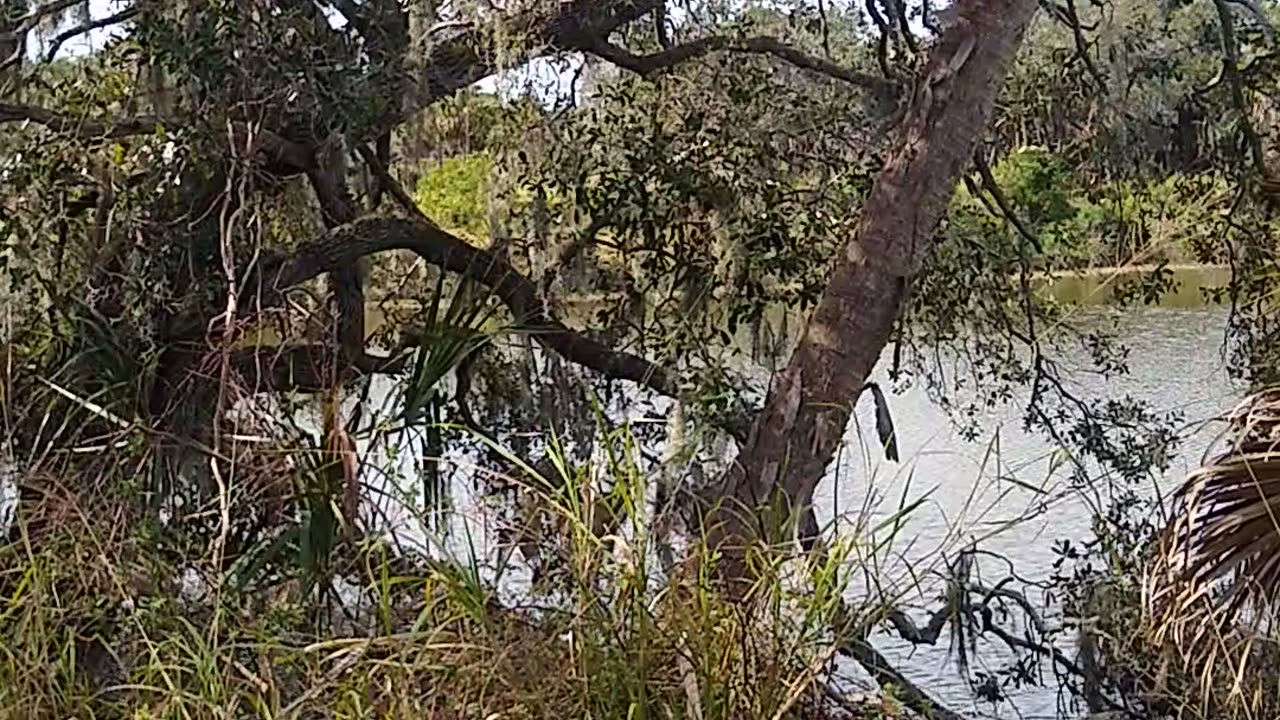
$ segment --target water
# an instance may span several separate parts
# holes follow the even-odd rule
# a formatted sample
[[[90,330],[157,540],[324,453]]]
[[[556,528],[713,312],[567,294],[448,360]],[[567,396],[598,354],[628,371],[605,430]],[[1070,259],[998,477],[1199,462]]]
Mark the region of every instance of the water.
[[[1084,499],[1064,486],[1066,468],[1050,473],[1053,448],[1043,437],[1022,431],[1020,417],[1028,396],[982,418],[983,435],[976,441],[966,442],[921,389],[890,396],[903,462],[895,465],[858,448],[874,441],[874,412],[871,401],[859,402],[857,426],[849,428],[849,449],[819,490],[819,521],[859,511],[871,496],[883,499],[871,514],[880,519],[896,511],[900,498],[928,500],[908,517],[879,580],[910,587],[912,574],[925,578],[929,591],[908,593],[902,601],[919,625],[940,605],[935,596],[941,581],[929,574],[941,571],[940,550],[952,558],[962,544],[980,537],[980,548],[1008,557],[1022,578],[1044,579],[1056,558],[1050,549],[1054,539],[1086,540],[1090,533],[1089,511]],[[1167,494],[1198,461],[1221,427],[1201,424],[1233,406],[1243,392],[1227,376],[1222,348],[1227,310],[1217,307],[1194,309],[1149,309],[1129,311],[1121,319],[1121,336],[1130,350],[1130,375],[1109,381],[1089,371],[1085,353],[1065,358],[1071,390],[1084,398],[1100,399],[1129,393],[1162,411],[1181,410],[1189,426],[1168,474],[1145,491]],[[1014,692],[1017,709],[977,704],[948,656],[946,632],[937,647],[915,647],[885,632],[873,638],[876,645],[915,682],[952,707],[980,717],[1057,718],[1060,702],[1055,687]],[[988,559],[982,563],[987,586],[999,581],[1008,571],[1002,563]],[[983,662],[984,654],[1007,658],[1001,647],[980,643],[974,670],[1000,664]],[[855,583],[848,594],[855,599],[863,590],[863,583]],[[1010,476],[1043,492],[1001,478]],[[1070,656],[1075,649],[1059,644]]]
[[[922,590],[905,592],[898,604],[922,624],[935,607],[942,559],[977,538],[981,549],[1007,557],[1020,576],[1034,580],[1047,577],[1055,558],[1050,545],[1056,539],[1086,540],[1089,535],[1089,510],[1081,496],[1066,489],[1062,469],[1052,473],[1054,448],[1043,438],[1020,429],[1025,396],[981,418],[982,435],[975,441],[966,441],[921,388],[889,395],[903,462],[890,464],[867,448],[874,445],[874,411],[868,397],[861,403],[848,433],[846,448],[817,492],[819,522],[865,515],[877,520],[891,516],[901,504],[925,499],[905,520],[893,546],[878,554],[876,578],[884,590],[915,588],[920,578]],[[1128,310],[1121,318],[1121,336],[1130,350],[1130,375],[1109,381],[1091,372],[1084,352],[1064,358],[1071,389],[1082,397],[1099,399],[1128,393],[1153,403],[1158,410],[1181,410],[1189,422],[1183,445],[1168,474],[1147,491],[1168,493],[1198,460],[1219,428],[1199,425],[1235,405],[1243,391],[1228,379],[1221,349],[1227,311],[1220,308]],[[885,632],[872,640],[910,679],[953,708],[976,717],[1059,718],[1060,702],[1052,676],[1045,678],[1050,686],[1012,692],[1013,704],[994,708],[977,702],[949,659],[945,634],[936,647],[915,647]],[[458,513],[451,518],[449,538],[440,538],[403,514],[399,534],[408,544],[440,549],[439,541],[459,559],[493,557],[494,529],[469,495],[470,482],[454,482]],[[1007,655],[999,645],[980,643],[973,670],[998,664]],[[991,586],[1003,576],[1002,564],[984,560],[982,581]],[[854,577],[848,597],[855,602],[866,596],[866,582]],[[407,477],[413,478],[412,448],[401,459]],[[863,673],[846,663],[841,670],[856,678]],[[0,478],[0,509],[7,504]],[[1074,653],[1068,643],[1060,646],[1067,654]]]
[[[885,462],[875,444],[873,403],[864,397],[846,436],[846,446],[815,497],[821,523],[840,518],[839,531],[849,533],[859,517],[865,528],[922,498],[923,502],[906,517],[893,545],[877,552],[875,580],[882,592],[902,592],[898,605],[923,626],[938,602],[944,560],[975,540],[982,550],[1005,557],[1019,577],[1036,581],[1048,577],[1056,556],[1051,549],[1054,540],[1084,541],[1090,537],[1090,511],[1084,497],[1066,485],[1066,468],[1045,437],[1022,431],[1022,412],[1029,398],[1025,394],[979,418],[982,431],[976,440],[967,440],[920,387],[889,395],[903,462]],[[1120,318],[1119,334],[1129,351],[1129,375],[1108,380],[1094,372],[1084,349],[1057,356],[1066,374],[1063,381],[1079,398],[1098,400],[1129,394],[1152,403],[1157,411],[1181,411],[1187,422],[1181,448],[1165,477],[1154,480],[1143,492],[1168,494],[1197,462],[1220,428],[1205,422],[1236,405],[1243,391],[1228,379],[1222,347],[1227,311],[1222,307],[1129,309]],[[1078,714],[1066,707],[1051,673],[1044,674],[1045,687],[1009,691],[1013,702],[995,707],[977,702],[949,656],[945,631],[937,646],[914,646],[883,631],[872,640],[909,678],[945,703],[974,717],[1051,718]],[[403,527],[398,536],[409,545],[445,547],[463,562],[470,556],[493,557],[495,546],[493,528],[462,480],[454,483],[454,501],[458,511],[450,520],[451,536],[442,539],[418,527]],[[1002,645],[980,642],[972,670],[993,669],[1010,656]],[[1005,562],[985,556],[980,562],[982,582],[991,587],[1010,572]],[[502,583],[502,594],[516,599],[525,576],[518,570]],[[853,577],[847,596],[856,604],[868,595],[866,578]],[[847,662],[840,667],[857,685],[869,682],[860,669]],[[1062,638],[1057,646],[1071,657],[1075,651],[1070,638]],[[871,560],[867,541],[856,547],[864,562]],[[1015,636],[1023,633],[1020,624],[1005,625]],[[888,355],[874,376],[882,380]],[[1043,598],[1030,594],[1031,601],[1042,607]],[[1107,310],[1081,310],[1099,316]]]
[[[846,446],[815,497],[820,523],[837,522],[840,532],[851,533],[859,517],[866,528],[897,513],[900,507],[924,500],[905,519],[893,545],[875,552],[875,581],[883,593],[902,593],[898,604],[922,626],[938,603],[943,562],[969,543],[1008,560],[1019,577],[1035,581],[1048,577],[1056,556],[1051,549],[1054,540],[1084,541],[1090,537],[1090,510],[1085,498],[1066,484],[1067,469],[1044,436],[1022,431],[1022,412],[1029,398],[1025,394],[979,418],[980,437],[967,441],[939,407],[918,387],[896,394],[882,382],[889,394],[902,462],[885,462],[874,439],[874,409],[869,397],[862,399],[846,436]],[[1129,351],[1129,375],[1108,380],[1094,372],[1084,349],[1058,356],[1069,390],[1086,401],[1129,395],[1152,403],[1156,411],[1181,411],[1187,422],[1181,447],[1165,477],[1154,480],[1143,492],[1167,495],[1197,462],[1220,428],[1206,422],[1237,404],[1243,391],[1228,379],[1222,347],[1227,311],[1222,307],[1130,309],[1120,316],[1119,334]],[[937,646],[914,646],[885,631],[873,636],[873,643],[913,681],[952,708],[975,717],[1053,718],[1078,714],[1066,707],[1051,673],[1044,674],[1045,687],[1009,691],[1013,702],[994,707],[977,702],[949,656],[945,630]],[[472,494],[462,462],[452,487],[456,512],[449,520],[449,537],[441,537],[417,524],[408,512],[397,535],[404,544],[446,550],[465,563],[470,557],[493,558],[496,552],[494,528]],[[1002,645],[980,642],[971,670],[993,669],[1010,656]],[[984,556],[980,562],[982,583],[992,586],[1009,573],[1006,562]],[[517,567],[499,585],[504,599],[517,599],[528,575]],[[847,597],[856,604],[869,595],[865,577],[852,577]],[[870,683],[861,669],[846,661],[840,668],[858,686]],[[855,552],[870,562],[869,538],[861,536]],[[1056,646],[1073,657],[1071,638],[1061,638]],[[883,380],[888,352],[873,377]],[[1021,624],[1004,625],[1015,635],[1022,635]],[[1043,598],[1028,594],[1032,602],[1042,607]],[[1095,309],[1081,311],[1100,315],[1110,311]]]

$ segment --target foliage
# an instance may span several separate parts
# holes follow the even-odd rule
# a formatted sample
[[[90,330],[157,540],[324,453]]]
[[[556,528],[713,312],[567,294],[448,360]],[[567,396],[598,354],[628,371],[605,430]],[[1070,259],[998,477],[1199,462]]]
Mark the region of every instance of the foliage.
[[[572,70],[574,92],[548,101],[451,90],[538,52],[574,64],[537,18],[579,3],[525,2],[515,23],[486,3],[333,3],[335,10],[395,10],[334,25],[312,3],[139,2],[122,36],[91,56],[0,70],[0,93],[20,79],[22,99],[77,119],[67,126],[8,123],[0,140],[0,423],[0,471],[19,466],[19,521],[0,555],[0,635],[0,713],[84,716],[101,700],[151,716],[409,716],[649,717],[727,717],[820,716],[834,633],[847,620],[866,632],[897,617],[876,555],[852,561],[846,536],[824,562],[809,557],[803,597],[767,562],[755,617],[708,588],[711,557],[660,569],[661,525],[724,470],[727,428],[772,389],[767,373],[825,286],[834,253],[858,232],[859,208],[895,135],[893,101],[812,69],[824,62],[901,83],[928,44],[848,3],[693,3],[666,18],[600,34],[639,54],[696,38],[776,37],[810,59],[806,70],[764,54],[711,51],[655,73],[632,73],[593,56]],[[1273,145],[1277,70],[1268,36],[1238,8],[1247,108],[1236,107],[1223,75],[1219,21],[1210,3],[1077,2],[1078,29],[1042,12],[1006,86],[988,150],[996,185],[1032,238],[1024,237],[976,174],[952,203],[938,249],[910,284],[889,370],[900,383],[920,383],[974,437],[985,411],[1029,394],[1023,421],[1066,455],[1071,490],[1095,502],[1093,538],[1065,540],[1050,590],[1070,629],[1093,643],[1093,669],[1060,677],[1062,686],[1145,712],[1191,708],[1232,684],[1221,657],[1187,652],[1176,669],[1140,601],[1161,508],[1136,489],[1168,466],[1183,417],[1153,411],[1141,398],[1076,398],[1060,356],[1081,347],[1107,377],[1126,373],[1125,350],[1112,333],[1078,330],[1066,309],[1033,289],[1043,273],[1115,265],[1152,266],[1118,302],[1155,302],[1168,288],[1169,263],[1231,263],[1233,369],[1256,384],[1278,378],[1276,224],[1245,147],[1245,118]],[[418,213],[492,254],[483,267],[388,252],[277,294],[257,273],[345,252],[316,241],[363,213]],[[965,675],[993,700],[1055,660],[1051,632],[1028,633],[1007,668],[971,678],[965,640],[996,636],[1008,594],[964,601],[972,577],[953,563],[942,602]],[[564,348],[596,342],[662,363],[679,397],[664,399],[535,347],[550,332],[537,314],[565,322]],[[341,371],[342,286],[354,274],[378,307],[354,370]],[[528,553],[454,544],[462,490],[481,495],[472,510]],[[515,567],[541,573],[513,602],[498,602]],[[391,194],[367,156],[392,164],[413,197]],[[480,290],[469,280],[497,257],[510,271]],[[429,546],[419,557],[385,546],[411,530]],[[360,478],[348,476],[340,431],[359,446]],[[135,134],[106,128],[129,117],[160,118]],[[688,413],[689,427],[627,421]],[[1219,484],[1236,493],[1246,484],[1237,463]],[[501,305],[526,280],[523,313]],[[19,6],[9,1],[0,20],[0,47]],[[844,587],[850,573],[873,580],[865,593]],[[353,486],[361,513],[343,507]],[[883,537],[854,538],[880,551]]]
[[[419,179],[415,200],[420,208],[444,227],[475,243],[488,239],[488,199],[490,195],[489,177],[493,170],[493,160],[483,153],[448,157],[439,166],[424,173]]]
[[[133,502],[91,497],[64,487],[45,487],[47,504],[28,514],[0,548],[1,628],[10,640],[0,658],[0,714],[23,717],[32,707],[52,716],[214,717],[231,710],[244,717],[310,716],[343,717],[472,717],[499,714],[514,717],[827,717],[822,697],[804,688],[827,649],[822,638],[841,590],[831,572],[843,555],[814,570],[817,593],[797,596],[779,573],[762,578],[757,594],[766,616],[753,623],[706,586],[711,570],[694,562],[669,576],[658,575],[639,546],[648,530],[642,506],[644,476],[636,472],[620,433],[616,455],[604,472],[613,473],[621,536],[600,539],[590,532],[592,507],[576,503],[575,478],[591,476],[591,469],[560,466],[570,484],[554,492],[552,479],[532,475],[529,481],[568,530],[566,568],[575,597],[569,608],[541,610],[504,606],[482,579],[492,570],[464,559],[430,561],[422,568],[386,544],[346,548],[331,590],[316,604],[295,580],[234,585],[199,551],[177,555],[170,534],[118,511]],[[863,717],[881,717],[876,707],[868,704]]]

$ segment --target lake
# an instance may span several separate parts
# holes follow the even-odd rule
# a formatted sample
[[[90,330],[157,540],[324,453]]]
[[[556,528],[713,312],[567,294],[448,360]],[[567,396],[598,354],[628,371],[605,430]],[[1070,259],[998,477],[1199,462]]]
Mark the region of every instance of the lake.
[[[980,549],[1007,557],[1021,578],[1046,579],[1056,557],[1050,548],[1055,540],[1085,541],[1090,535],[1090,513],[1084,499],[1066,484],[1068,468],[1052,459],[1056,450],[1044,437],[1022,431],[1022,415],[1027,393],[979,418],[982,431],[976,440],[968,441],[919,386],[896,394],[885,381],[887,354],[874,376],[888,392],[900,446],[901,463],[885,462],[875,443],[873,402],[864,396],[848,431],[846,447],[817,492],[818,519],[825,525],[840,516],[847,530],[861,516],[876,520],[892,516],[902,505],[926,498],[906,519],[892,547],[878,555],[877,581],[888,590],[913,588],[912,576],[921,578],[923,590],[907,592],[899,604],[922,625],[935,607],[943,561],[976,539]],[[1187,422],[1183,443],[1167,475],[1144,490],[1168,494],[1198,461],[1220,428],[1205,422],[1236,405],[1243,391],[1227,375],[1223,347],[1227,308],[1203,306],[1129,309],[1119,316],[1119,333],[1129,350],[1129,375],[1108,380],[1093,372],[1083,348],[1059,357],[1068,387],[1081,398],[1097,400],[1129,394],[1152,403],[1157,411],[1181,410]],[[979,717],[1055,718],[1063,711],[1051,673],[1044,676],[1051,687],[1011,691],[1017,710],[978,705],[948,656],[946,632],[935,647],[914,647],[884,631],[873,638],[876,645],[916,682],[952,707]],[[401,538],[414,545],[445,547],[462,559],[472,554],[491,557],[495,550],[493,530],[465,481],[454,483],[455,513],[449,538],[431,538],[420,528],[403,528]],[[972,671],[998,666],[1007,656],[1002,646],[980,643]],[[984,557],[979,563],[984,584],[993,585],[1008,572],[1002,562]],[[1087,326],[1113,311],[1097,307],[1080,307],[1076,324]],[[525,576],[520,570],[508,575],[503,594],[514,601]],[[865,596],[865,582],[855,575],[848,590],[851,601]],[[840,668],[854,678],[865,677],[857,667],[847,662]],[[1058,647],[1072,656],[1075,650],[1066,639]]]
[[[908,566],[919,576],[941,571],[940,550],[953,558],[960,546],[980,537],[979,548],[1006,556],[1023,578],[1047,578],[1055,557],[1050,548],[1056,539],[1084,540],[1090,536],[1090,515],[1084,500],[1065,486],[1066,467],[1050,475],[1052,447],[1043,437],[1022,431],[1020,414],[1028,395],[982,418],[983,437],[966,442],[922,389],[890,396],[903,461],[897,465],[860,449],[860,444],[874,443],[874,411],[869,398],[859,402],[857,427],[850,428],[849,449],[819,490],[820,522],[844,513],[857,513],[870,496],[880,500],[874,515],[888,518],[905,492],[907,500],[928,496],[926,502],[911,514],[882,573],[909,588]],[[1222,351],[1227,309],[1203,306],[1199,308],[1158,308],[1127,310],[1121,317],[1121,336],[1129,349],[1130,375],[1109,381],[1089,371],[1086,353],[1064,359],[1071,389],[1084,398],[1101,399],[1126,393],[1151,402],[1158,411],[1181,410],[1188,424],[1182,445],[1167,475],[1147,491],[1168,494],[1199,460],[1221,427],[1203,423],[1236,405],[1244,391],[1229,379]],[[883,632],[874,642],[915,681],[955,708],[971,711],[975,717],[1018,717],[1008,707],[997,713],[989,706],[976,705],[948,656],[946,633],[936,647],[915,647]],[[1013,694],[1022,718],[1058,718],[1057,689],[1026,689]],[[935,597],[940,581],[935,579],[930,592],[909,594],[904,602],[914,606],[913,616],[921,625],[939,604]],[[1008,571],[998,561],[983,558],[984,584],[997,583]],[[984,661],[983,652],[1002,658],[1001,648],[981,643],[973,671],[1000,664]],[[1038,492],[1000,478],[1010,476],[1045,492]],[[850,596],[860,592],[855,583]]]

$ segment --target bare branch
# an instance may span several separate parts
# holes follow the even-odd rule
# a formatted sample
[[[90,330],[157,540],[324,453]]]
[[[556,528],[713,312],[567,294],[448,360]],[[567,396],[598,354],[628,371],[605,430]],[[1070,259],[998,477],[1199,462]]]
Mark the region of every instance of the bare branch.
[[[981,188],[972,179],[966,176],[964,181],[969,192],[985,204],[992,215],[1001,215],[1039,253],[1043,253],[1043,247],[1039,239],[1022,220],[1000,187],[993,174],[989,164],[979,151],[974,157],[974,163],[981,180]],[[986,201],[983,195],[983,189],[994,200],[996,207],[991,207]]]
[[[674,44],[671,38],[667,22],[666,1],[662,0],[657,6],[654,11],[653,16],[655,32],[660,45],[664,50],[668,50],[672,48]]]
[[[138,8],[131,7],[112,15],[95,20],[91,20],[61,32],[53,39],[45,54],[45,62],[52,62],[63,44],[67,41],[75,37],[91,31],[128,21],[138,14]]]
[[[983,596],[982,606],[986,606],[994,597],[1001,597],[1018,605],[1023,611],[1038,633],[1042,636],[1046,635],[1046,627],[1041,616],[1023,593],[1003,587],[1014,578],[1010,577],[990,588],[974,583],[969,584],[969,591]]]
[[[923,644],[932,645],[936,643],[948,620],[952,615],[951,608],[946,606],[933,613],[924,628],[920,628],[906,613],[897,608],[891,608],[885,617],[902,638],[914,644]]]
[[[1051,0],[1041,0],[1041,5],[1071,31],[1076,51],[1076,55],[1085,66],[1090,75],[1094,78],[1097,90],[1103,94],[1107,93],[1107,86],[1106,77],[1095,64],[1089,52],[1089,44],[1084,35],[1084,30],[1093,28],[1082,23],[1077,12],[1074,0],[1065,0],[1065,5],[1057,5]]]
[[[896,21],[898,25],[898,30],[909,51],[913,55],[918,54],[919,50],[918,44],[910,27],[905,8],[901,0],[885,0],[886,8]]]
[[[54,0],[44,5],[33,8],[27,13],[11,21],[13,24],[10,29],[0,29],[0,42],[6,47],[10,46],[14,48],[8,56],[0,59],[0,70],[4,70],[20,62],[25,52],[26,46],[26,35],[39,23],[42,18],[59,13],[83,1],[84,0]]]
[[[881,77],[848,69],[830,61],[809,55],[774,38],[765,36],[737,40],[722,36],[709,36],[648,55],[638,56],[623,48],[598,38],[592,38],[580,48],[614,64],[646,77],[665,71],[681,63],[719,51],[730,51],[773,56],[794,66],[833,78],[870,90],[880,96],[890,97],[898,95],[899,87],[896,83]]]
[[[935,718],[937,720],[963,720],[964,716],[952,710],[929,696],[926,692],[896,669],[868,640],[860,638],[843,639],[838,651],[856,660],[881,686],[893,686],[903,704],[923,717]]]
[[[357,151],[379,181],[382,188],[392,195],[402,209],[424,221],[430,222],[430,220],[404,189],[402,185],[392,176],[383,161],[374,150],[365,145],[357,146]]]
[[[877,28],[878,33],[877,42],[877,60],[885,77],[894,77],[893,72],[888,60],[889,39],[891,34],[888,24],[878,9],[877,0],[865,0],[865,7]]]
[[[1027,650],[1051,659],[1060,665],[1065,671],[1080,677],[1085,677],[1083,670],[1073,661],[1055,647],[1034,642],[1026,638],[1019,638],[996,624],[992,623],[984,626],[983,631],[993,634],[1013,650]]]

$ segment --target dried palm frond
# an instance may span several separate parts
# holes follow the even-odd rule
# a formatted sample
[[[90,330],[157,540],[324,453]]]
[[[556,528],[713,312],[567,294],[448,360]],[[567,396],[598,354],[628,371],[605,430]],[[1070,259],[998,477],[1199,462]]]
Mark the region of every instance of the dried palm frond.
[[[1243,402],[1229,417],[1233,446],[1189,474],[1176,496],[1181,508],[1164,532],[1150,587],[1153,604],[1182,618],[1195,607],[1224,612],[1220,619],[1228,622],[1244,608],[1268,606],[1280,598],[1280,389],[1258,392]]]

